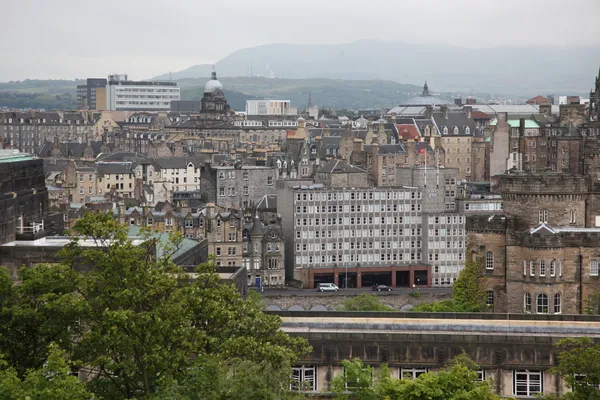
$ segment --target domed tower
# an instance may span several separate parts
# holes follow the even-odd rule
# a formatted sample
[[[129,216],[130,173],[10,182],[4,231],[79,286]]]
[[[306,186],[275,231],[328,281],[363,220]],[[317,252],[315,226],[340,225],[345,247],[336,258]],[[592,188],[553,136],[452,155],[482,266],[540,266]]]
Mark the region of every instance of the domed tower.
[[[204,113],[218,115],[229,115],[230,108],[224,95],[223,87],[217,78],[216,73],[213,66],[213,70],[211,74],[211,78],[205,85],[203,97],[201,101],[201,112]]]

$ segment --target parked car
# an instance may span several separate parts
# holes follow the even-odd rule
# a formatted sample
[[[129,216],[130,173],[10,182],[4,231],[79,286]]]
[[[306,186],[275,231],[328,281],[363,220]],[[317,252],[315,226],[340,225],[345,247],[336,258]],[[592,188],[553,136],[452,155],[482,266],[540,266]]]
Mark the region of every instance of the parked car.
[[[321,291],[319,292],[330,291],[334,291],[336,292],[340,289],[335,284],[331,283],[320,283],[318,286],[317,290]]]
[[[378,284],[374,284],[372,288],[373,291],[392,291],[392,287],[386,285]]]

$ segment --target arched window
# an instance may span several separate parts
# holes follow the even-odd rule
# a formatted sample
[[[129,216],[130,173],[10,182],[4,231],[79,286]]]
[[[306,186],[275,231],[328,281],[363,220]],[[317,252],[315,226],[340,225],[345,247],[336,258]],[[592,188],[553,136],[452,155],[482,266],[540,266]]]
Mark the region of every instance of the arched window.
[[[471,128],[467,127],[465,129],[465,135],[470,135],[470,129]]]
[[[532,306],[532,299],[530,294],[529,293],[525,293],[524,296],[524,312],[529,313],[531,312]]]
[[[494,268],[494,257],[492,252],[490,251],[486,253],[486,269],[489,270],[493,270]]]
[[[536,305],[537,303],[537,313],[544,314],[549,312],[548,296],[545,294],[539,294],[538,293]]]
[[[448,134],[448,129],[445,125],[443,128],[443,134],[446,135]]]
[[[453,130],[453,133],[456,135],[458,135],[459,131],[458,127],[455,126]]]
[[[556,314],[560,314],[561,312],[561,297],[560,293],[556,293],[554,297],[554,313]]]

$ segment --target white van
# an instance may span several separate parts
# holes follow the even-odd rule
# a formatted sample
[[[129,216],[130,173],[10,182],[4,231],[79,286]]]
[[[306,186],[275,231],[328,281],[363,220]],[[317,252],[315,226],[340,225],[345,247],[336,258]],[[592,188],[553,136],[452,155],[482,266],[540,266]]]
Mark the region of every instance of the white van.
[[[333,291],[337,292],[339,289],[335,284],[331,283],[321,283],[318,285],[318,289],[320,292],[329,291]]]

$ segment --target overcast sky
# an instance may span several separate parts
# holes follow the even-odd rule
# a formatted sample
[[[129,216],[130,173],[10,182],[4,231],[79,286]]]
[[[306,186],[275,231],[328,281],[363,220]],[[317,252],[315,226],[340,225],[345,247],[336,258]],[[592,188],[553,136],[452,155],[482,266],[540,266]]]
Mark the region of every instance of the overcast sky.
[[[29,79],[67,79],[105,76],[114,72],[128,73],[131,79],[143,79],[166,72],[180,70],[196,64],[213,63],[237,49],[273,43],[297,43],[308,44],[348,42],[361,39],[401,40],[406,42],[448,44],[469,47],[491,47],[503,45],[600,45],[600,0],[338,0],[105,0],[101,1],[77,0],[0,0],[3,18],[0,23],[0,81]]]

